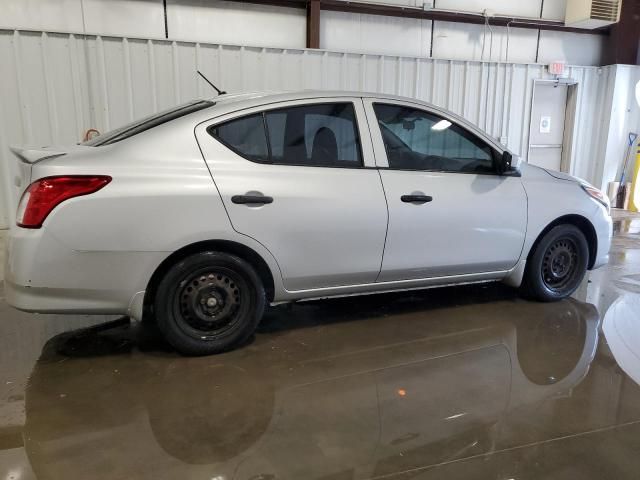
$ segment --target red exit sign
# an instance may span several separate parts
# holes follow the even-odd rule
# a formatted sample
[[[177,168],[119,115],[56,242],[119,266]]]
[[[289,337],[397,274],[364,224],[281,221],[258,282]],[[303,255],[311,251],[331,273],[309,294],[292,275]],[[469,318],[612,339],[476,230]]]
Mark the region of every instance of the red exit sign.
[[[555,75],[563,75],[564,73],[565,66],[565,62],[553,62],[548,65],[549,72],[550,74]]]

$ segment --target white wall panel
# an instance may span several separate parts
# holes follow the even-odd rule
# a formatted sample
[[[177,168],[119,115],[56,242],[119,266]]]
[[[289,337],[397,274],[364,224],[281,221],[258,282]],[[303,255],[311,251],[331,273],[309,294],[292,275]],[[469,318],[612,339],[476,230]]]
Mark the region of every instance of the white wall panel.
[[[0,0],[0,28],[41,30],[58,31],[83,31],[83,25],[81,5],[81,0]]]
[[[548,77],[543,65],[497,63],[345,53],[333,51],[230,46],[213,44],[59,34],[34,33],[0,30],[0,64],[4,66],[0,82],[0,188],[1,192],[0,225],[11,224],[18,192],[11,186],[16,162],[7,149],[12,144],[71,144],[80,140],[84,131],[92,127],[104,131],[139,117],[197,96],[212,96],[211,89],[195,75],[198,68],[227,91],[297,89],[347,89],[391,93],[422,99],[453,110],[507,143],[514,152],[526,156],[533,80]],[[603,114],[611,103],[613,72],[615,68],[572,67],[569,74],[580,83],[572,171],[596,183],[601,176],[608,134],[602,126]]]
[[[277,7],[211,0],[167,0],[167,19],[170,38],[183,39],[202,42],[280,47],[304,48],[306,40],[306,15],[304,9]]]
[[[379,16],[327,11],[323,11],[320,20],[320,46],[324,49],[383,54],[398,54],[412,56],[429,56],[431,39],[431,21],[418,19]]]
[[[538,62],[545,64],[559,60],[563,60],[570,64],[587,65],[600,65],[605,42],[607,37],[603,35],[593,35],[552,31],[541,31]]]
[[[82,0],[86,32],[107,35],[146,37],[164,37],[164,9],[162,0]]]
[[[573,161],[569,172],[592,183],[599,188],[606,187],[602,183],[602,170],[605,159],[607,143],[607,125],[609,124],[616,66],[594,69],[590,75],[582,69],[571,68],[570,73],[578,82],[578,113],[574,127],[575,134],[572,149],[572,155]]]
[[[544,64],[558,60],[577,65],[599,65],[606,36],[549,31],[540,31],[540,45],[538,49],[538,31],[534,29],[511,28],[447,22],[433,22],[433,45],[431,49],[431,21],[406,18],[398,18],[336,12],[323,12],[321,16],[321,48],[333,50],[394,55],[425,56],[431,55],[436,58],[482,61],[505,61],[523,63],[536,63],[536,54],[538,54],[537,62]]]
[[[629,133],[640,134],[640,108],[635,97],[636,84],[640,81],[640,67],[625,65],[616,65],[615,77],[610,83],[613,87],[613,92],[605,108],[608,108],[609,121],[602,125],[602,129],[607,135],[606,149],[602,155],[603,163],[601,184],[605,186],[612,181],[619,181],[627,148]],[[626,181],[631,181],[632,168],[636,154],[636,148],[632,148],[630,166],[628,165]]]
[[[544,3],[542,17],[543,19],[550,20],[564,21],[566,12],[566,0],[545,0]]]
[[[435,22],[433,40],[433,57],[468,60],[505,61],[524,63],[531,63],[535,62],[538,34],[537,30],[513,28],[508,28],[508,36],[506,27],[494,27],[490,29],[480,25],[445,22]]]
[[[162,0],[4,0],[0,0],[0,28],[70,32],[79,32],[98,33],[104,35],[112,35],[145,37],[164,37],[164,9]]]

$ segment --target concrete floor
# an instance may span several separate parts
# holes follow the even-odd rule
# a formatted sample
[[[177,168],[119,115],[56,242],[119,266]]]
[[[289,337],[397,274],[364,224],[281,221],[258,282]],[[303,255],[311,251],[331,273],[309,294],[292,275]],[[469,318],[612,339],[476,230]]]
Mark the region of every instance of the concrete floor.
[[[0,479],[61,478],[122,479],[316,479],[331,480],[376,478],[407,479],[640,479],[640,364],[640,216],[617,214],[610,265],[591,273],[573,299],[548,305],[520,300],[512,290],[497,284],[340,299],[272,308],[254,339],[240,350],[206,358],[180,358],[167,347],[152,329],[118,321],[87,329],[78,329],[106,319],[39,316],[17,313],[0,301]]]

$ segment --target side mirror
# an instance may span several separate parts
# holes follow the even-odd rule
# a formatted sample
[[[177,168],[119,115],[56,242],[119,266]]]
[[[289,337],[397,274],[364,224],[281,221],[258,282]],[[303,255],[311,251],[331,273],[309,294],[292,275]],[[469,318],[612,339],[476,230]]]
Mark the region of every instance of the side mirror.
[[[511,170],[512,166],[512,154],[508,151],[505,150],[502,155],[498,159],[497,157],[494,166],[496,171],[500,176],[506,172]]]
[[[512,156],[511,152],[505,150],[503,153],[502,158],[502,163],[504,167],[504,171],[508,171],[511,170],[512,166]]]

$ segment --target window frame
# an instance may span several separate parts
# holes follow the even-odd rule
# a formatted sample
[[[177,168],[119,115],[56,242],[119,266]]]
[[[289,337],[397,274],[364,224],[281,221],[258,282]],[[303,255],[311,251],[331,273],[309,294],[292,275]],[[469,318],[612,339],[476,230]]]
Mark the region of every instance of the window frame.
[[[385,170],[417,172],[428,172],[475,175],[506,176],[512,175],[510,172],[502,175],[495,171],[488,171],[484,172],[438,169],[395,168],[390,166],[387,148],[375,109],[375,105],[388,106],[402,108],[408,108],[423,112],[440,120],[446,120],[450,122],[468,135],[467,139],[481,149],[484,147],[488,148],[491,153],[492,169],[495,169],[495,162],[500,159],[502,153],[493,145],[455,119],[438,111],[432,110],[425,106],[417,104],[390,101],[383,99],[369,99],[370,101],[367,106],[370,107],[371,116],[373,114],[372,122],[375,126],[377,136],[384,151],[386,166],[382,166],[378,165],[377,168]]]
[[[234,116],[207,126],[205,130],[208,135],[242,158],[253,163],[265,165],[319,168],[358,169],[362,169],[371,168],[366,165],[362,140],[362,121],[359,116],[358,109],[356,103],[353,99],[348,98],[343,100],[331,100],[321,99],[323,101],[298,103],[283,105],[279,105],[268,108],[260,107],[261,109],[253,111],[249,113]],[[353,162],[354,166],[340,165],[314,165],[303,163],[288,163],[274,162],[273,159],[271,144],[266,116],[268,113],[297,108],[326,105],[335,105],[337,104],[347,104],[351,105],[355,124],[356,144],[357,151],[359,155],[359,162]],[[250,158],[211,132],[216,128],[222,125],[244,118],[259,115],[262,117],[269,160],[265,162]]]

